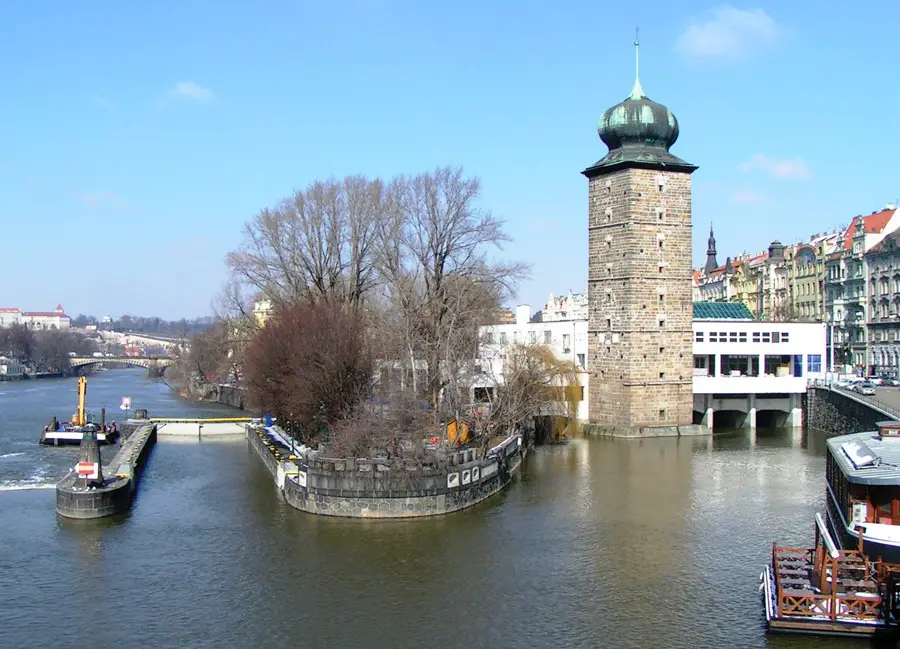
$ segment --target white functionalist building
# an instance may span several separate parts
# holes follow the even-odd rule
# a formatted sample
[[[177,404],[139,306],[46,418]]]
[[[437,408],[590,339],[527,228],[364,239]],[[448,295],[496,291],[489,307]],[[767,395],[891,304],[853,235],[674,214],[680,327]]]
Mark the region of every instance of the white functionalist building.
[[[727,427],[788,426],[803,426],[802,398],[810,380],[826,378],[826,327],[825,323],[755,321],[744,305],[696,303],[694,307],[693,336],[693,385],[695,417],[712,429],[714,425]]]
[[[515,323],[489,324],[480,327],[479,334],[481,343],[474,387],[476,391],[491,388],[502,381],[504,349],[513,344],[541,344],[551,349],[557,358],[571,361],[575,364],[582,397],[577,407],[576,418],[583,423],[588,421],[587,397],[588,391],[587,352],[587,323],[586,312],[576,309],[577,319],[554,319],[550,321],[532,321],[530,305],[519,305],[515,312]]]

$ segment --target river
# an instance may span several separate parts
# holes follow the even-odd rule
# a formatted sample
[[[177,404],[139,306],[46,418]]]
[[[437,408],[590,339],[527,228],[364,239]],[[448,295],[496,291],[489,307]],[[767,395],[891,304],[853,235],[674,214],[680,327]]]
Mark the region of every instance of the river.
[[[131,512],[116,519],[72,521],[56,517],[52,484],[74,463],[75,449],[38,447],[37,436],[51,414],[68,418],[76,399],[74,378],[0,384],[0,646],[289,647],[693,648],[704,647],[865,647],[868,642],[766,635],[757,581],[775,539],[786,545],[812,543],[814,513],[823,507],[824,435],[787,430],[736,431],[711,438],[631,441],[577,439],[564,446],[539,448],[528,459],[520,480],[504,493],[475,508],[445,517],[410,521],[365,521],[322,518],[295,511],[280,500],[269,475],[243,441],[160,441],[152,453]],[[223,413],[222,408],[186,403],[139,370],[114,370],[89,378],[88,410],[114,412],[124,395],[157,416],[206,416]]]

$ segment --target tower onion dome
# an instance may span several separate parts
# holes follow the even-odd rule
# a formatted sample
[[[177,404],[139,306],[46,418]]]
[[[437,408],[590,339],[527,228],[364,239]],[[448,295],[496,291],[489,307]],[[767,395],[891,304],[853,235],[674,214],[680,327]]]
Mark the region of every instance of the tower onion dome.
[[[622,167],[666,168],[681,171],[693,171],[697,167],[669,153],[669,148],[677,141],[679,134],[679,125],[673,113],[665,106],[649,99],[644,92],[639,79],[639,42],[635,40],[636,74],[634,86],[630,95],[625,100],[603,112],[597,133],[610,150],[606,156],[584,172],[587,176],[598,175]]]
[[[663,148],[666,152],[676,141],[679,134],[678,122],[672,112],[665,106],[647,98],[637,81],[630,97],[620,103],[606,110],[601,117],[597,133],[610,150],[633,146]]]

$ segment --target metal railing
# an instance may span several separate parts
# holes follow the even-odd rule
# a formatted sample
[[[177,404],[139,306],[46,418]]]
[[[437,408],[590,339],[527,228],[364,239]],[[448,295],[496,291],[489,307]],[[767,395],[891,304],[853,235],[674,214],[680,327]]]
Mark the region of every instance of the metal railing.
[[[863,395],[849,388],[838,386],[831,381],[827,381],[820,379],[815,379],[810,381],[809,387],[825,389],[842,394],[842,395],[855,400],[876,410],[888,417],[896,420],[900,420],[900,410],[872,396]]]

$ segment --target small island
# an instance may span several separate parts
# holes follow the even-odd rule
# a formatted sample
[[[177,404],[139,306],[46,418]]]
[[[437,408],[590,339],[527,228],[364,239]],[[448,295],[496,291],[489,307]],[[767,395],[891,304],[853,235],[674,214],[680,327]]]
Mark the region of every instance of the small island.
[[[480,182],[451,167],[385,180],[357,177],[317,182],[262,211],[246,225],[244,245],[227,258],[233,276],[224,296],[224,316],[214,328],[194,338],[182,370],[189,381],[241,386],[244,406],[259,417],[246,432],[291,505],[306,512],[353,517],[405,517],[448,513],[480,502],[511,482],[535,438],[560,440],[575,427],[575,410],[582,398],[577,364],[558,358],[548,346],[521,337],[492,339],[490,326],[509,322],[510,310],[501,307],[529,266],[495,259],[496,250],[509,239],[500,220],[478,205]]]

